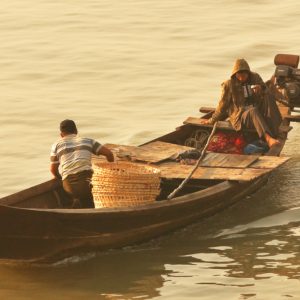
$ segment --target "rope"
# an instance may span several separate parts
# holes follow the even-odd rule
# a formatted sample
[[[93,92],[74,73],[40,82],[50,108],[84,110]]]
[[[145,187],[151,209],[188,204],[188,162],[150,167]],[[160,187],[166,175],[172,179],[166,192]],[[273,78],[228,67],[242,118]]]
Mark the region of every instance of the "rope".
[[[191,147],[195,148],[199,150],[202,150],[209,136],[209,132],[206,131],[208,130],[199,129],[194,132],[191,137],[188,138],[185,142],[185,146]]]
[[[167,199],[169,200],[173,198],[184,186],[192,176],[198,167],[200,163],[203,159],[206,153],[206,150],[209,144],[211,139],[216,131],[218,121],[217,123],[216,121],[206,143],[196,164],[190,173],[182,182],[173,192],[168,195]]]

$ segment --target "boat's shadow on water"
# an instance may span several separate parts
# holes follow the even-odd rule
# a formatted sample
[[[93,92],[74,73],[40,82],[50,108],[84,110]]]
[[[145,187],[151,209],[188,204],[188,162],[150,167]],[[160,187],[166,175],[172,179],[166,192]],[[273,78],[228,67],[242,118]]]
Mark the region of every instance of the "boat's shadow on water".
[[[196,294],[198,289],[210,291],[211,286],[237,286],[243,289],[237,293],[250,294],[256,283],[252,280],[264,280],[276,276],[283,276],[289,279],[299,279],[299,266],[300,256],[297,241],[300,235],[300,201],[297,196],[297,187],[300,183],[299,159],[293,159],[274,173],[267,185],[254,194],[220,213],[197,223],[144,244],[123,249],[71,257],[49,266],[15,266],[1,265],[0,270],[1,294],[9,299],[36,299],[42,294],[44,299],[81,299],[86,296],[92,299],[130,299],[137,297],[148,299],[168,294],[168,286],[185,285]],[[16,290],[22,282],[21,292]],[[176,297],[171,294],[170,299]]]

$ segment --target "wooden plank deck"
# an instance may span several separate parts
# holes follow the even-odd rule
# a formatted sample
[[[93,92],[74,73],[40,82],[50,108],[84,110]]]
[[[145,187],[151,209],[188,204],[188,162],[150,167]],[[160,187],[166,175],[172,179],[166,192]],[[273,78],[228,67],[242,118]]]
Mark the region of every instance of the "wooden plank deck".
[[[151,152],[146,149],[144,149],[140,147],[124,145],[112,144],[107,144],[106,147],[108,147],[115,155],[121,159],[127,157],[134,161],[141,161],[151,163],[156,163],[166,158],[164,153],[157,152]]]
[[[273,169],[265,169],[243,168],[221,168],[213,167],[215,168],[207,167],[199,167],[195,172],[192,177],[194,179],[217,180],[225,180],[244,181],[248,181],[253,180],[271,171]],[[168,179],[183,179],[187,177],[190,173],[194,166],[187,165],[183,165],[178,163],[165,163],[158,166],[161,171],[161,177]]]
[[[229,180],[248,181],[253,180],[270,172],[284,163],[290,159],[287,157],[266,157],[256,157],[255,161],[247,167],[206,167],[202,166],[198,167],[192,177],[194,179],[217,180]],[[161,171],[162,177],[164,178],[171,179],[178,178],[182,179],[186,178],[194,167],[193,165],[184,165],[179,163],[173,162],[167,162],[161,163],[158,167]]]
[[[174,159],[178,154],[183,152],[187,150],[193,150],[194,148],[159,141],[155,141],[144,145],[139,147],[122,145],[110,144],[105,145],[114,152],[116,156],[122,159],[127,156],[129,157],[134,161],[138,161],[150,163],[158,163],[165,160],[172,158]],[[204,159],[201,163],[201,166],[206,167],[240,168],[246,168],[251,164],[259,158],[257,156],[241,155],[234,154],[212,153],[208,153]]]
[[[155,141],[147,144],[145,144],[139,147],[145,150],[150,151],[163,153],[166,158],[168,158],[175,154],[180,153],[187,150],[191,150],[194,149],[194,148],[181,145],[163,142],[159,141]]]
[[[208,152],[192,178],[210,180],[230,180],[249,181],[261,176],[271,171],[287,161],[289,157],[280,157],[230,154]],[[189,147],[157,141],[138,147],[112,144],[105,145],[117,154],[121,151],[127,152],[132,161],[154,164],[161,169],[162,175],[163,178],[172,179],[184,179],[194,167],[193,165],[184,165],[174,161],[166,160],[170,157],[187,150],[194,149]],[[99,160],[98,158],[94,158],[94,161]],[[122,160],[122,157],[118,158]]]
[[[179,153],[184,151],[194,149],[194,148],[168,143],[157,141],[150,143],[138,147],[136,146],[121,145],[115,144],[106,144],[105,146],[111,150],[117,157],[122,158],[122,157],[126,158],[126,156],[131,158],[131,160],[144,162],[151,163],[157,163],[161,161],[165,160],[173,156],[175,156]]]
[[[289,157],[267,156],[260,156],[256,161],[249,166],[251,168],[256,168],[270,169],[274,169],[280,166],[286,162],[290,159]]]
[[[207,153],[205,157],[201,163],[200,164],[201,167],[212,167],[231,168],[246,168],[258,160],[258,156],[250,155],[227,154],[221,153],[216,153],[210,152],[212,153]]]
[[[135,146],[112,144],[105,144],[105,147],[109,148],[114,154],[116,160],[128,160],[144,162],[148,163],[152,163],[154,164],[167,159],[173,156],[177,156],[181,152],[188,150],[195,149],[193,148],[159,141],[155,141],[141,146]],[[93,161],[103,161],[106,160],[102,157],[93,156]]]

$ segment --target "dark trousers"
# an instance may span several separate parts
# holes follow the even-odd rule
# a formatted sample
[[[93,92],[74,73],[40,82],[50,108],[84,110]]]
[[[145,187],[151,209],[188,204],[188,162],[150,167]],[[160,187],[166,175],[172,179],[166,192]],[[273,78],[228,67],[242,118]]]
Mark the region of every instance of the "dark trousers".
[[[247,109],[246,111],[242,113],[241,118],[242,127],[247,128],[255,128],[260,138],[264,137],[267,132],[270,135],[275,138],[278,136],[279,131],[279,127],[282,121],[282,118],[276,103],[272,96],[266,93],[263,99],[261,99],[255,107]]]
[[[90,171],[83,171],[76,174],[72,174],[67,176],[68,177],[63,180],[63,187],[66,192],[73,198],[73,207],[76,208],[95,208],[94,204],[92,192],[91,178],[93,173],[89,170]]]

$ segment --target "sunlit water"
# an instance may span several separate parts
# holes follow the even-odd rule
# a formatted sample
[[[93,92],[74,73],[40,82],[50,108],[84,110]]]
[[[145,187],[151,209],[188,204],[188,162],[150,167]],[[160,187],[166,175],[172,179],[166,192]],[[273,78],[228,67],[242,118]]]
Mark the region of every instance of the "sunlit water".
[[[296,0],[278,1],[240,1],[165,0],[87,1],[12,0],[2,1],[0,12],[0,66],[1,126],[0,139],[1,185],[0,194],[4,196],[49,179],[49,148],[58,136],[58,124],[62,119],[72,118],[77,122],[81,135],[92,137],[104,143],[138,144],[173,130],[188,116],[198,116],[199,106],[214,106],[218,100],[221,82],[229,76],[234,60],[238,57],[246,58],[254,70],[259,72],[266,81],[274,70],[273,59],[276,53],[300,54],[299,25],[300,6]],[[284,152],[293,158],[275,173],[263,189],[221,213],[182,230],[140,246],[102,253],[92,253],[82,257],[74,257],[53,266],[0,266],[0,298],[6,299],[166,299],[300,299],[299,275],[300,271],[299,243],[300,207],[299,193],[300,179],[300,127],[295,124]]]

